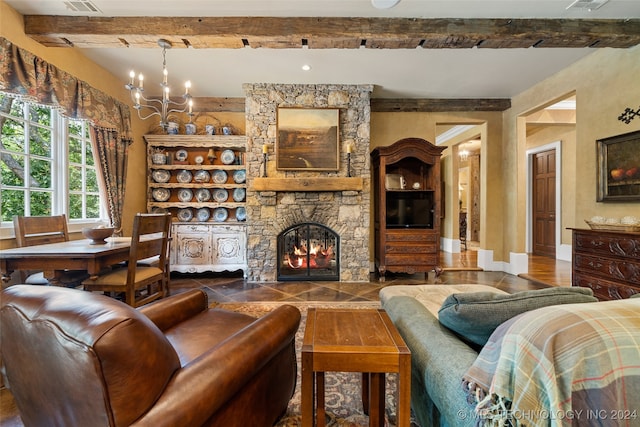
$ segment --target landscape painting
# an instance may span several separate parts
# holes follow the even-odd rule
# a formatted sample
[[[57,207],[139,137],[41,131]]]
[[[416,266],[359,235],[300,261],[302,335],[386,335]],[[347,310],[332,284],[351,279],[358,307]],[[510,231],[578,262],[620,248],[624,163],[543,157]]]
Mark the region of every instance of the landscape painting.
[[[339,129],[339,109],[332,109],[279,108],[277,118],[276,167],[281,170],[334,171],[339,169],[339,143],[338,139]]]

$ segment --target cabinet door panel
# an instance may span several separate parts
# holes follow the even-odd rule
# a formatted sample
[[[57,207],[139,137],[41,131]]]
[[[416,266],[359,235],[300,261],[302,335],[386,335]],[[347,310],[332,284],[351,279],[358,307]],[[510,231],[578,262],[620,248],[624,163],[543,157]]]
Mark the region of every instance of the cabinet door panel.
[[[242,236],[237,233],[229,234],[216,235],[213,237],[214,257],[213,263],[219,265],[244,264],[245,260],[245,251]]]
[[[176,264],[181,265],[190,265],[207,264],[210,262],[211,254],[211,245],[209,235],[190,232],[177,232],[174,237],[177,243]]]

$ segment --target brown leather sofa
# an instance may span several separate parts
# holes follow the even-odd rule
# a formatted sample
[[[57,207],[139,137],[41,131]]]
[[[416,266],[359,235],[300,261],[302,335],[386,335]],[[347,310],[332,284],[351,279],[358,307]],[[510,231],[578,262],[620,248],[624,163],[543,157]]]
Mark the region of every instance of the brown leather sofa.
[[[284,413],[295,388],[296,376],[295,334],[299,326],[300,312],[292,306],[281,306],[259,319],[235,312],[208,308],[207,294],[197,289],[164,299],[137,310],[109,297],[73,289],[24,285],[14,285],[3,291],[0,311],[1,355],[7,380],[25,426],[226,426],[270,426]]]

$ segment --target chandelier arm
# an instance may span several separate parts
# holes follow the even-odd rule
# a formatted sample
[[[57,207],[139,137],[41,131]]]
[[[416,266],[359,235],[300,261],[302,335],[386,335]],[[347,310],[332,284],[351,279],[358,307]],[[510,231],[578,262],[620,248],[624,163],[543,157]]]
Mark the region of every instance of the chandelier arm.
[[[143,117],[140,109],[136,109],[138,113],[139,118],[143,120],[145,120],[154,116],[161,116],[161,113],[158,111],[151,112],[151,113]]]

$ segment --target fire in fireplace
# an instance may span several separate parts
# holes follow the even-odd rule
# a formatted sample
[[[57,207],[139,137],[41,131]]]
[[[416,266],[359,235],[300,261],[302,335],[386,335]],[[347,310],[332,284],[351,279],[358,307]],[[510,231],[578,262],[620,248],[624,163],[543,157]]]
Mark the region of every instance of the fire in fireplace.
[[[315,223],[301,223],[290,227],[281,232],[277,237],[278,251],[278,280],[339,280],[339,235],[326,226]]]

